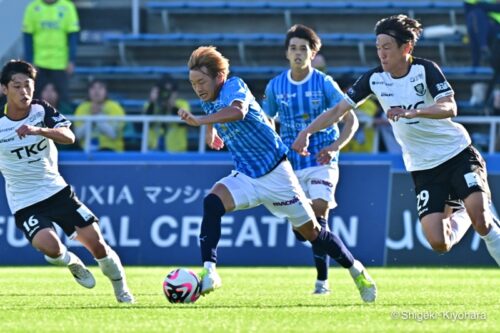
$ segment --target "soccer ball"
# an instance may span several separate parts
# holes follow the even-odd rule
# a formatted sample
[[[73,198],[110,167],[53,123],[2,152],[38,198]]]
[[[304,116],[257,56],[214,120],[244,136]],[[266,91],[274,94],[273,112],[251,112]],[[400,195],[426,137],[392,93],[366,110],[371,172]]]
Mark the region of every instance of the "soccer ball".
[[[165,295],[169,302],[174,303],[193,303],[200,297],[201,285],[199,277],[191,270],[184,268],[178,268],[171,271],[166,277],[163,283],[163,290]]]

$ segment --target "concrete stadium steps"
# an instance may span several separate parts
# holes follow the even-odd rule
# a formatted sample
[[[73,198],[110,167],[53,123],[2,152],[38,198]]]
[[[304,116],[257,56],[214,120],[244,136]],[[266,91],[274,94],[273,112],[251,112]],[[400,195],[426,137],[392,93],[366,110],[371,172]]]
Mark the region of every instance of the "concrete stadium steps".
[[[130,33],[131,29],[130,1],[102,0],[74,0],[78,7],[83,30],[82,37],[85,42],[80,44],[78,51],[77,69],[83,67],[120,66],[125,64],[135,66],[185,66],[191,52],[199,45],[215,44],[230,60],[232,66],[287,66],[283,43],[246,43],[243,58],[238,43],[219,45],[208,40],[189,43],[164,45],[153,43],[154,47],[142,46],[127,46],[124,60],[116,44],[102,42],[102,32]],[[168,23],[173,33],[269,33],[284,34],[288,27],[285,23],[301,23],[311,26],[320,33],[340,33],[344,32],[373,34],[374,23],[382,17],[398,13],[407,13],[410,6],[415,7],[413,13],[425,26],[444,24],[449,24],[452,17],[449,10],[428,11],[420,9],[432,1],[398,1],[405,9],[404,11],[388,8],[381,10],[362,10],[358,8],[350,10],[297,10],[309,1],[291,0],[285,2],[273,1],[278,4],[290,4],[293,9],[288,19],[281,9],[263,12],[256,7],[261,1],[234,0],[229,2],[233,6],[255,6],[253,11],[233,10],[205,12],[184,12],[168,11]],[[110,95],[128,99],[143,99],[148,97],[150,88],[161,75],[157,73],[124,75],[100,73],[77,73],[71,81],[72,98],[85,99],[88,80],[93,77],[100,77],[108,80]],[[365,59],[361,59],[357,43],[325,43],[321,52],[326,56],[329,69],[341,66],[373,66],[378,64],[374,43],[365,42]],[[149,1],[141,0],[141,33],[165,33],[165,22],[160,13],[148,10],[146,6]],[[446,66],[470,66],[470,52],[467,45],[455,42],[446,44]],[[487,80],[487,76],[480,75],[449,78],[457,93],[457,99],[466,100],[470,94],[470,83]],[[272,75],[241,75],[250,86],[257,98],[262,95],[266,84]],[[426,45],[423,41],[416,48],[415,55],[431,59],[443,66],[442,55],[436,45]],[[188,99],[195,98],[186,76],[177,74],[179,80],[181,96]],[[459,7],[460,1],[439,1],[454,6],[453,18],[457,24],[464,24],[463,12]],[[368,8],[383,5],[389,1],[355,1],[356,4],[364,3]],[[340,3],[340,1],[320,0],[314,2],[329,6]],[[215,1],[193,1],[199,4],[215,3]],[[178,3],[187,1],[163,1],[171,3]],[[350,6],[355,2],[342,1]]]

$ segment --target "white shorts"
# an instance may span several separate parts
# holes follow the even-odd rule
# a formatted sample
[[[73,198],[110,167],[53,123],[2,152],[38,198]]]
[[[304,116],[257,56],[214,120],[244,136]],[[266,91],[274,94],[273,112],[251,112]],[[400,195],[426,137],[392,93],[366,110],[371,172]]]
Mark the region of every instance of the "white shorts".
[[[338,205],[335,199],[335,192],[339,177],[339,170],[337,164],[332,164],[306,168],[295,172],[299,180],[300,184],[307,196],[310,200],[321,199],[327,202],[330,209],[334,208]]]
[[[273,170],[269,173],[259,178],[252,178],[233,170],[230,175],[216,182],[222,184],[229,190],[233,198],[235,206],[235,210],[243,210],[258,206],[262,204],[274,215],[278,217],[286,218],[291,222],[294,227],[299,227],[309,221],[313,220],[315,216],[310,203],[302,189],[289,161],[287,160],[282,162]]]

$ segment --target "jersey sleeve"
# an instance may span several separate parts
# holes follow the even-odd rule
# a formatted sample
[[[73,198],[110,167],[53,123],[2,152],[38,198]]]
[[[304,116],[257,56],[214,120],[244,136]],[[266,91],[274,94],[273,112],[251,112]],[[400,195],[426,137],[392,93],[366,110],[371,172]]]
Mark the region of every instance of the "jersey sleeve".
[[[29,4],[24,13],[23,22],[23,26],[22,30],[24,33],[33,34],[35,29],[35,26],[33,18],[34,18],[33,9],[33,4]]]
[[[344,98],[341,90],[337,83],[338,82],[335,82],[331,76],[326,76],[325,79],[325,83],[324,88],[326,96],[326,104],[328,108],[334,107],[337,104]]]
[[[79,19],[77,11],[75,6],[72,2],[68,2],[68,14],[66,27],[66,31],[67,33],[71,33],[80,31]]]
[[[349,88],[344,97],[349,104],[353,107],[355,107],[358,105],[373,93],[370,87],[370,78],[372,74],[372,71],[369,71],[358,78],[351,88]]]
[[[264,111],[269,117],[274,118],[276,117],[278,113],[278,109],[276,103],[274,92],[272,88],[272,82],[269,82],[266,88],[264,97],[262,105]]]
[[[49,104],[43,101],[39,101],[39,102],[43,107],[45,111],[44,120],[45,126],[49,128],[67,127],[71,127],[71,122],[67,119],[61,114],[53,107]]]
[[[447,96],[454,95],[454,91],[437,64],[431,61],[427,61],[422,64],[425,66],[426,83],[430,93],[434,99],[436,101],[443,97]]]
[[[239,101],[243,103],[247,107],[250,105],[252,97],[253,97],[249,91],[249,90],[245,83],[240,79],[235,77],[226,83],[227,85],[222,92],[223,96],[222,97],[223,103],[230,107],[234,101]]]

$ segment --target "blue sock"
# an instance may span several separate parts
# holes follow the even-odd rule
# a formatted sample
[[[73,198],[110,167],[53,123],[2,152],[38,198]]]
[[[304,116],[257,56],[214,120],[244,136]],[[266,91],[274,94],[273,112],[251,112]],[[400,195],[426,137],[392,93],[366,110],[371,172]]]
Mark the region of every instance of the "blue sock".
[[[328,279],[328,275],[329,263],[330,259],[328,255],[324,249],[316,243],[316,244],[312,243],[312,247],[314,258],[315,265],[317,270],[317,280],[324,281]],[[327,222],[325,218],[320,217],[316,217],[322,229],[326,230]]]
[[[310,243],[314,246],[317,246],[321,248],[332,258],[339,263],[342,267],[346,268],[350,268],[354,263],[354,259],[351,253],[346,247],[340,238],[323,228],[320,232],[317,238]]]
[[[225,213],[225,209],[221,200],[217,195],[210,193],[204,199],[203,219],[201,224],[200,237],[199,235],[202,260],[204,262],[208,261],[216,263],[217,261],[217,246],[221,236],[221,221],[222,217]]]

